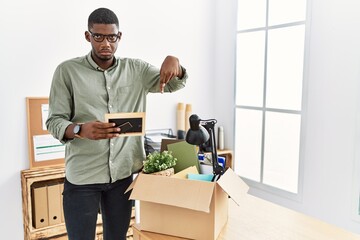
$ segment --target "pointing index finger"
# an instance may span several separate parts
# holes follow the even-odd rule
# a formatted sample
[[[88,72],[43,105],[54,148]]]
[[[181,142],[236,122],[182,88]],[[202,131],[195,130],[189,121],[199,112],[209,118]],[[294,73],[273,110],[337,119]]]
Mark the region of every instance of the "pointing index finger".
[[[166,85],[166,83],[160,83],[160,89],[161,93],[164,93],[164,89]]]

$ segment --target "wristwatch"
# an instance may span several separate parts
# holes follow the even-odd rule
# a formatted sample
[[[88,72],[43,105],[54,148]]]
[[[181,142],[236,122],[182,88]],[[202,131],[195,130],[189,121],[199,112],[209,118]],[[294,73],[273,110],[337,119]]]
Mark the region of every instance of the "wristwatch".
[[[73,129],[74,136],[77,138],[83,138],[80,136],[81,128],[81,124],[76,124],[74,128]]]

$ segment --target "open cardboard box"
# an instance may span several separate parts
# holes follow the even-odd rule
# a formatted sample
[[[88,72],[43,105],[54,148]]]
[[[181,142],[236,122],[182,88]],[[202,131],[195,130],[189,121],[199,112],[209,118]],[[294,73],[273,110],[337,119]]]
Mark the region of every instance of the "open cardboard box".
[[[210,182],[167,177],[145,174],[139,174],[128,190],[132,189],[130,199],[136,200],[140,200],[140,226],[142,230],[181,237],[200,240],[214,240],[217,238],[227,221],[229,195],[238,205],[240,198],[248,192],[248,187],[229,167],[217,182]]]

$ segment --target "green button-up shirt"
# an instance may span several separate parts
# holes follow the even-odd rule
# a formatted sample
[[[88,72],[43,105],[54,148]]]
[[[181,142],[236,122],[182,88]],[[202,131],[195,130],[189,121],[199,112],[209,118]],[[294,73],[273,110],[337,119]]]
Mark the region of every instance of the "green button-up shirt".
[[[68,140],[64,139],[65,130],[71,123],[84,123],[90,121],[104,121],[105,113],[136,112],[146,112],[146,95],[150,92],[160,92],[160,76],[159,69],[141,60],[135,59],[117,58],[113,66],[106,70],[101,69],[93,60],[90,52],[87,56],[71,59],[60,64],[55,71],[51,87],[49,99],[49,116],[46,123],[49,132],[66,145],[65,155],[66,171],[66,179],[74,184],[108,183],[124,178],[141,169],[145,154],[142,136],[134,136],[100,140],[78,139]],[[184,87],[188,76],[186,72],[182,80],[176,77],[170,80],[165,88],[165,92],[170,92],[178,90]]]

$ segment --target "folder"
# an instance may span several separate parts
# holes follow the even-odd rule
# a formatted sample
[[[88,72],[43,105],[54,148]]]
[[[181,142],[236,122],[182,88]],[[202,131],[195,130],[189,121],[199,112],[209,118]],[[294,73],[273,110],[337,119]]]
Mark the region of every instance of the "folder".
[[[60,184],[56,183],[57,184],[48,185],[47,188],[47,192],[48,210],[49,222],[49,226],[54,225],[61,223],[61,211]]]
[[[60,186],[60,198],[61,214],[61,222],[65,222],[64,219],[63,204],[63,195],[62,195],[64,188],[64,183],[60,183],[59,188]]]
[[[33,198],[33,202],[32,200],[33,206],[33,226],[36,228],[40,228],[45,227],[49,225],[48,216],[48,210],[47,193],[47,189],[46,185],[41,185],[43,186],[35,186],[32,188]]]
[[[198,180],[211,182],[214,176],[213,174],[194,174],[190,173],[189,175],[188,173],[188,179],[193,180]]]
[[[172,152],[172,154],[177,160],[176,164],[174,167],[175,173],[179,172],[187,168],[192,166],[196,166],[198,173],[200,169],[196,147],[197,146],[189,144],[185,141],[181,141],[176,143],[168,144],[167,146],[168,150]]]
[[[175,139],[167,138],[163,138],[161,142],[161,145],[160,152],[164,151],[168,151],[168,145],[174,143],[184,141],[186,140],[180,139]]]

